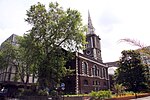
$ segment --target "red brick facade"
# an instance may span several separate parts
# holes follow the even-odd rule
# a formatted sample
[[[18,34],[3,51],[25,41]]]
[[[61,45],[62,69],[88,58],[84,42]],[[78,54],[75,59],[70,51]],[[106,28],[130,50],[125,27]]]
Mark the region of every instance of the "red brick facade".
[[[64,82],[65,82],[66,86],[65,92],[72,93],[80,94],[81,93],[88,93],[92,91],[96,91],[109,89],[109,82],[108,71],[108,67],[105,65],[99,62],[84,55],[79,53],[76,53],[76,57],[73,61],[69,62],[69,64],[67,65],[71,66],[72,69],[75,69],[75,75],[67,77]]]

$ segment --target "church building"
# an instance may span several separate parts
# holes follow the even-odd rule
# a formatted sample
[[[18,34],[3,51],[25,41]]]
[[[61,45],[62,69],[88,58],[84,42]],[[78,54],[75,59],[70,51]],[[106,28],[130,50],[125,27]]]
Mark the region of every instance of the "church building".
[[[86,41],[88,42],[84,51],[83,49],[83,54],[78,52],[75,53],[75,59],[69,62],[67,66],[71,66],[72,69],[75,69],[75,75],[66,77],[64,81],[66,87],[64,91],[70,93],[82,94],[83,93],[89,93],[92,91],[106,90],[109,89],[109,81],[108,70],[108,66],[106,65],[102,62],[101,51],[101,47],[100,40],[101,40],[99,36],[95,34],[95,30],[92,24],[91,17],[90,18],[90,13],[88,13],[88,31],[86,35]]]

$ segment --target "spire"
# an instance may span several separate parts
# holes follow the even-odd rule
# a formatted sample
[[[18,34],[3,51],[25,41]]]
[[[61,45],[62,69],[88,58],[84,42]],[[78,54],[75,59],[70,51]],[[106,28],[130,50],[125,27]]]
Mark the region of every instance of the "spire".
[[[94,34],[95,29],[94,28],[92,24],[92,20],[91,19],[89,9],[88,11],[88,30],[87,34]]]

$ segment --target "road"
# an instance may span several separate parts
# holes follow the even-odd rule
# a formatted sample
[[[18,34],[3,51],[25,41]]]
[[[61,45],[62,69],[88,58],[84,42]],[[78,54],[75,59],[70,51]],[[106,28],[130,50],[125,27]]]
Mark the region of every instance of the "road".
[[[135,99],[130,99],[133,100],[150,100],[150,96],[146,96],[148,97],[144,97]]]

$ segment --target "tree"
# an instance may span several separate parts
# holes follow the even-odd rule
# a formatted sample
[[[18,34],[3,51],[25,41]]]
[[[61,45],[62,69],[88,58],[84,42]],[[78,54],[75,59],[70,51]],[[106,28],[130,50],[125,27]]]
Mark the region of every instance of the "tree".
[[[127,38],[123,39],[121,39],[120,42],[125,42],[131,44],[131,45],[139,47],[139,49],[135,50],[141,53],[140,54],[142,58],[144,64],[146,64],[146,66],[149,66],[144,69],[148,69],[147,70],[146,74],[148,83],[150,86],[150,65],[148,61],[149,61],[150,57],[150,46],[143,45],[145,44],[143,43],[142,43],[138,40]]]
[[[28,65],[24,58],[24,53],[23,53],[24,51],[18,46],[20,45],[13,45],[11,42],[7,41],[5,42],[4,42],[2,47],[0,51],[0,57],[1,69],[11,67],[10,73],[12,73],[11,70],[15,70],[16,72],[15,76],[14,77],[14,81],[18,81],[20,79],[22,83],[24,83],[26,86],[29,81],[29,77],[31,73],[30,74],[29,70],[27,70],[29,66]],[[17,39],[21,38],[18,35]],[[18,44],[17,42],[16,44]]]
[[[129,51],[122,51],[122,56],[119,62],[119,67],[116,71],[115,76],[116,82],[123,85],[124,86],[129,90],[137,92],[137,91],[141,91],[140,90],[143,85],[143,84],[147,82],[146,79],[145,71],[145,67],[141,61],[140,53],[136,51],[132,50],[127,50]]]
[[[76,10],[71,10],[70,8],[65,11],[62,7],[60,7],[58,3],[50,3],[49,6],[48,11],[43,4],[39,3],[36,5],[32,5],[28,11],[27,10],[27,15],[26,22],[27,22],[32,26],[31,30],[28,31],[28,34],[25,34],[21,46],[26,49],[23,49],[26,51],[25,54],[28,59],[28,60],[32,61],[32,65],[37,69],[38,79],[41,88],[45,88],[46,86],[47,88],[50,83],[51,88],[54,88],[67,73],[68,70],[66,69],[65,64],[68,58],[63,51],[64,51],[65,48],[69,54],[70,51],[76,51],[84,48],[85,43],[85,37],[84,32],[86,31],[86,27],[82,25],[81,20],[82,22],[80,13]]]

